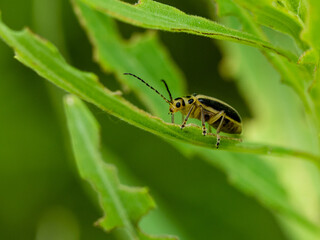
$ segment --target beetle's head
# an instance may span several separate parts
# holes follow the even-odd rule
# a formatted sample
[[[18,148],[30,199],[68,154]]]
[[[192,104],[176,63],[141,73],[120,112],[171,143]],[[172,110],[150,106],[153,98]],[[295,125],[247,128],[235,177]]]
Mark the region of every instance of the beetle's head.
[[[170,104],[169,109],[170,113],[172,114],[181,110],[185,105],[185,100],[184,102],[183,98],[177,98],[173,100],[172,101],[172,102],[168,104]]]

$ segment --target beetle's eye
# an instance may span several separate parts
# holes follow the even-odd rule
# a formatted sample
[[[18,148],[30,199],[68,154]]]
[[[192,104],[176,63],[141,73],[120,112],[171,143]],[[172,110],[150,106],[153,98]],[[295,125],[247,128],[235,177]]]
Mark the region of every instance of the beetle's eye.
[[[176,106],[178,109],[181,105],[179,101],[177,104],[176,102]]]

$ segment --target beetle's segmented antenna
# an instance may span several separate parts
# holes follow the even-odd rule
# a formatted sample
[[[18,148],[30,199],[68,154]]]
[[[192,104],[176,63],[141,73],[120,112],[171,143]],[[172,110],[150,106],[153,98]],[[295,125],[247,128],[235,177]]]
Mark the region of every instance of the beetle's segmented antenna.
[[[171,101],[170,101],[163,96],[160,92],[151,86],[149,84],[139,77],[131,73],[124,73],[124,75],[130,75],[136,78],[142,82],[157,93],[158,94],[168,103],[170,103],[168,104],[172,103],[172,98],[171,94],[166,83],[164,82],[169,93],[170,97],[170,99]],[[163,79],[162,81],[164,81]]]
[[[171,93],[167,84],[165,81],[165,80],[162,79],[161,81],[164,83],[167,90],[169,94],[171,103],[173,102],[173,99]]]

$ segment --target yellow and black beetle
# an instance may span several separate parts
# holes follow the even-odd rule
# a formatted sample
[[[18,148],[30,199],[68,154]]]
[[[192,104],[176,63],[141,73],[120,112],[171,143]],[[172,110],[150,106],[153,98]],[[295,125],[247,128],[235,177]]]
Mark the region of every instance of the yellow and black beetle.
[[[124,73],[124,75],[130,75],[138,79],[149,87],[162,97],[169,105],[169,110],[172,115],[172,123],[174,123],[174,113],[180,111],[185,117],[181,127],[182,130],[185,126],[189,117],[194,118],[201,120],[202,124],[202,132],[204,136],[207,134],[205,122],[216,129],[217,139],[216,146],[218,149],[220,142],[220,137],[219,133],[222,132],[233,134],[240,134],[242,131],[242,123],[241,118],[239,114],[234,108],[222,101],[215,98],[210,97],[203,95],[197,94],[193,94],[189,96],[180,97],[173,99],[167,84],[164,80],[161,80],[165,85],[170,97],[170,100],[166,99],[163,95],[138,76],[130,73]]]

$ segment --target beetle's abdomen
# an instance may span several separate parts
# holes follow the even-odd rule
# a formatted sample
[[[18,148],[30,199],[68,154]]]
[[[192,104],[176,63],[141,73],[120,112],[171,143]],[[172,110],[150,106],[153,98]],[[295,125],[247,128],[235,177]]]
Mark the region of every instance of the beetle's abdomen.
[[[227,118],[225,118],[222,124],[222,126],[220,130],[222,132],[233,134],[240,134],[242,131],[242,125]],[[208,123],[216,129],[219,126],[221,119],[220,117],[218,120],[212,123],[211,124],[209,119]]]
[[[226,116],[223,121],[222,126],[220,130],[222,132],[233,134],[240,134],[242,131],[242,124],[235,121],[228,116]],[[221,120],[221,117],[217,120],[213,122],[214,118],[218,112],[212,112],[205,110],[204,111],[204,118],[207,123],[216,129],[219,125]],[[200,120],[201,122],[201,108],[199,107],[195,107],[190,116],[191,118],[195,118]]]

